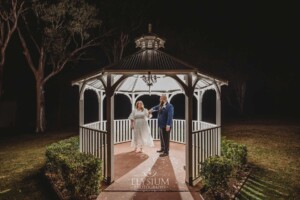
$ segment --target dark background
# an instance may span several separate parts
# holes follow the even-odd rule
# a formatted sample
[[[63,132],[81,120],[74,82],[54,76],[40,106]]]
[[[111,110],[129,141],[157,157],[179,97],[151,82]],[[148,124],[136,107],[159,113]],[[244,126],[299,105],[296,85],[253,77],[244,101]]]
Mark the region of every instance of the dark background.
[[[298,102],[300,101],[298,84],[299,52],[299,33],[298,29],[300,16],[296,2],[250,1],[208,1],[210,2],[169,0],[162,1],[152,0],[151,2],[141,1],[144,17],[139,28],[130,35],[131,42],[125,52],[125,56],[137,51],[134,47],[134,38],[146,33],[148,23],[153,23],[153,32],[166,39],[166,48],[162,50],[176,57],[201,69],[222,75],[222,66],[239,65],[252,72],[247,84],[247,88],[245,104],[245,111],[243,115],[238,114],[225,98],[230,92],[231,85],[222,87],[222,121],[243,118],[258,118],[265,119],[274,118],[298,120],[300,111]],[[48,130],[64,128],[78,128],[78,86],[71,86],[71,81],[80,76],[109,64],[99,47],[89,50],[92,60],[85,62],[71,64],[58,75],[49,81],[45,86],[46,108],[46,114]],[[7,61],[4,67],[4,81],[5,93],[3,101],[14,102],[16,106],[16,120],[13,126],[23,130],[34,130],[35,122],[35,84],[33,75],[26,63],[16,34],[15,33],[7,53]],[[135,12],[137,1],[128,1],[126,6],[115,0],[111,3],[115,10],[110,13],[111,17],[120,20],[120,24],[126,21],[135,20],[131,15]],[[85,101],[86,122],[97,120],[97,98],[93,92],[87,90]],[[130,112],[131,106],[127,97],[116,95],[115,118],[127,118]],[[203,119],[209,121],[214,121],[215,105],[215,96],[210,90],[204,98],[203,106],[204,110]],[[172,102],[175,107],[175,118],[184,118],[184,95],[177,95]],[[148,109],[158,102],[159,96],[145,97],[141,98]],[[243,61],[236,64],[241,57]]]

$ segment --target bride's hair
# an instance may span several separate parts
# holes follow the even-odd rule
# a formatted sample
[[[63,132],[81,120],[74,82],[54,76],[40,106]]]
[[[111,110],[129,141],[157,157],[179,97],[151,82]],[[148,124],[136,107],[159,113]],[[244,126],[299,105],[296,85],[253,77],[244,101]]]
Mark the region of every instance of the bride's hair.
[[[141,103],[142,107],[142,111],[144,111],[144,105],[142,101],[137,101],[135,105],[136,109],[138,109],[138,104]]]

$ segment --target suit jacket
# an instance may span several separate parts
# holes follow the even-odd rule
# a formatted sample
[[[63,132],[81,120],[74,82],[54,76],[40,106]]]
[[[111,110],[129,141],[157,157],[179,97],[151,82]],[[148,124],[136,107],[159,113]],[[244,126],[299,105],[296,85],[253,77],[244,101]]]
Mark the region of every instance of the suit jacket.
[[[160,105],[155,106],[152,108],[153,112],[158,112],[157,119],[158,117],[158,127],[161,128],[165,128],[168,124],[168,126],[172,127],[173,118],[174,112],[174,108],[172,104],[168,103],[167,103],[161,108],[160,109]]]

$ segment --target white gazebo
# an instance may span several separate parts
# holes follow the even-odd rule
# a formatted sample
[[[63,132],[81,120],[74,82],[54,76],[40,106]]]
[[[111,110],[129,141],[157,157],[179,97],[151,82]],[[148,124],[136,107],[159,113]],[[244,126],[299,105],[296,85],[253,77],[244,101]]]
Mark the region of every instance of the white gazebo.
[[[185,160],[186,182],[192,186],[199,179],[201,167],[200,163],[210,156],[215,155],[220,155],[221,137],[221,86],[229,83],[216,77],[203,73],[197,68],[171,56],[159,50],[164,47],[165,41],[161,38],[151,32],[151,26],[149,26],[149,33],[140,37],[135,40],[136,47],[141,49],[133,54],[117,62],[103,68],[102,69],[73,81],[72,85],[78,85],[80,94],[79,101],[80,151],[92,154],[103,160],[103,173],[108,183],[112,183],[114,179],[114,144],[131,141],[132,133],[130,128],[128,119],[119,120],[115,120],[114,115],[114,94],[123,94],[129,98],[133,109],[136,99],[144,95],[157,95],[166,94],[171,102],[173,97],[178,94],[185,94],[185,120],[173,119],[173,127],[170,138],[171,142],[175,142],[185,144],[186,158]],[[93,90],[97,94],[99,106],[99,121],[87,124],[84,124],[84,92],[87,90]],[[214,124],[202,121],[202,98],[206,90],[215,90],[216,96],[216,123]],[[157,119],[150,119],[149,124],[153,138],[158,141],[159,137],[157,123]],[[103,120],[103,107],[106,106],[106,120]],[[197,108],[193,108],[193,96],[197,101]],[[193,111],[197,111],[197,119],[193,120]],[[103,106],[104,98],[106,98],[106,104]]]

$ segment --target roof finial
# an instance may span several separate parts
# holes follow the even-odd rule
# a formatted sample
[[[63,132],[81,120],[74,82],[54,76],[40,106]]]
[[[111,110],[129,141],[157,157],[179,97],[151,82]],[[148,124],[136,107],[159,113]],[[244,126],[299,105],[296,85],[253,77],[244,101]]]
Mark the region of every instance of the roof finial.
[[[150,22],[148,25],[148,32],[151,33],[152,31],[152,24]]]

